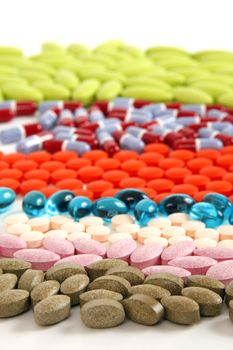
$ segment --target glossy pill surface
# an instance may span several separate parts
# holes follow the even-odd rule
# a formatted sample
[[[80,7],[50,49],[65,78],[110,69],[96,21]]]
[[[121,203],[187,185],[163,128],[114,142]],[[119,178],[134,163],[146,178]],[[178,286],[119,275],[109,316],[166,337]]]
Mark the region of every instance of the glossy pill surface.
[[[30,192],[29,192],[24,196],[22,204],[23,211],[28,215],[32,217],[40,216],[44,213],[44,209],[46,204],[46,198],[43,193],[42,193],[38,191],[32,191]]]

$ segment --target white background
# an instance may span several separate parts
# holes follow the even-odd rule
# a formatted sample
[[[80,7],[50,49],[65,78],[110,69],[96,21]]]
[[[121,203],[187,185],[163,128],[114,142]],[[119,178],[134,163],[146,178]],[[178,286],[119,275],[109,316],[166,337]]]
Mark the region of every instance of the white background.
[[[145,48],[150,45],[171,45],[183,47],[191,51],[210,48],[217,48],[233,50],[232,34],[233,30],[233,2],[229,0],[143,0],[139,1],[123,0],[38,0],[0,0],[0,45],[12,45],[20,47],[28,54],[37,53],[43,41],[56,41],[64,45],[74,42],[82,42],[92,47],[108,39],[123,39],[127,42]],[[76,307],[72,312],[71,318],[60,324],[52,327],[42,328],[35,325],[31,312],[15,318],[6,320],[0,320],[0,350],[54,349],[58,350],[72,348],[76,350],[123,349],[129,348],[133,350],[146,349],[144,350],[159,349],[163,350],[204,349],[218,350],[223,347],[227,349],[232,349],[233,334],[233,323],[230,322],[226,311],[219,317],[208,319],[203,319],[198,325],[186,327],[172,324],[166,321],[154,327],[146,327],[135,324],[129,321],[117,328],[106,330],[93,330],[85,328],[79,319],[79,311]]]

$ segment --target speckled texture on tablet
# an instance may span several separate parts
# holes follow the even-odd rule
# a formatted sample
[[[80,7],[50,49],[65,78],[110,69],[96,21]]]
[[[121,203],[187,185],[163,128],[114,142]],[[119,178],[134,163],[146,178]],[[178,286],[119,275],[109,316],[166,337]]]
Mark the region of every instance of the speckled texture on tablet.
[[[67,257],[60,260],[56,263],[55,262],[55,266],[65,263],[71,263],[83,266],[84,267],[85,267],[91,264],[99,261],[102,260],[102,257],[98,255],[94,254],[79,254],[81,255],[76,255]]]
[[[0,266],[1,270],[5,273],[12,273],[17,275],[17,277],[20,277],[26,270],[31,268],[32,266],[30,262],[27,262],[21,259],[11,258],[4,258],[0,259]]]
[[[175,258],[179,257],[190,256],[194,250],[195,248],[195,244],[192,242],[186,241],[182,241],[184,242],[179,242],[175,244],[164,249],[161,255],[161,262],[163,265],[167,265],[169,261]]]
[[[93,254],[98,255],[104,257],[106,254],[106,249],[103,244],[102,244],[99,242],[92,239],[86,238],[82,238],[74,241],[74,246],[77,254]]]
[[[186,286],[191,287],[201,287],[209,289],[218,294],[223,298],[225,293],[225,288],[224,284],[216,279],[209,276],[201,275],[192,275],[194,276],[189,276],[187,279]]]
[[[119,293],[103,289],[95,289],[97,290],[86,291],[88,292],[81,293],[79,297],[80,305],[81,306],[82,306],[86,303],[92,300],[101,299],[112,299],[120,302],[121,301],[123,300],[123,296]]]
[[[131,287],[129,282],[125,279],[124,278],[112,275],[107,275],[109,276],[102,276],[98,278],[97,278],[92,282],[88,285],[88,290],[99,289],[104,289],[112,291],[119,293],[123,295],[123,297],[127,297],[129,293]]]
[[[76,274],[86,274],[86,272],[82,265],[71,263],[73,262],[63,262],[65,263],[60,263],[52,267],[48,270],[47,269],[46,276],[45,274],[47,280],[55,280],[61,283],[66,279]]]
[[[18,315],[28,310],[29,306],[29,295],[28,291],[17,289],[12,289],[10,290],[6,290],[1,293],[0,294],[0,318],[4,318],[11,317]]]
[[[103,259],[105,260],[100,260],[92,263],[87,266],[86,269],[90,278],[91,281],[101,276],[105,275],[105,274],[110,268],[117,267],[123,267],[128,266],[128,263],[125,261],[118,259]]]
[[[183,280],[179,277],[173,275],[169,273],[154,273],[145,278],[144,284],[151,284],[159,286],[169,290],[172,295],[177,295],[181,294],[181,290],[184,288],[184,284]]]
[[[49,281],[45,281],[39,284],[32,290],[30,294],[32,303],[33,307],[34,306],[39,302],[47,297],[55,295],[59,293],[60,285],[59,281],[51,280]]]
[[[194,255],[200,256],[204,256],[212,258],[218,261],[231,260],[233,259],[233,249],[220,246],[215,246],[217,247],[211,247],[195,249],[194,251]]]
[[[69,296],[71,300],[71,305],[75,305],[79,304],[79,297],[81,293],[85,292],[86,289],[89,283],[89,279],[86,275],[82,274],[78,274],[71,276],[64,280],[61,285],[60,290],[61,294],[63,294]]]
[[[28,269],[28,270],[24,272],[22,276],[20,278],[18,284],[18,288],[21,289],[26,290],[30,293],[33,288],[40,283],[44,281],[44,275],[43,271]]]
[[[182,278],[185,282],[188,276],[189,277],[191,274],[188,270],[178,267],[166,265],[159,265],[157,266],[150,266],[142,270],[145,275],[147,276],[152,274],[153,273],[169,273]]]
[[[150,243],[152,244],[147,244],[143,246],[136,248],[130,257],[130,261],[131,265],[141,269],[145,268],[149,266],[156,265],[160,263],[160,257],[163,250],[162,246],[158,244],[154,243]]]
[[[134,267],[128,266],[124,267],[116,267],[109,269],[106,273],[106,275],[114,275],[125,278],[131,285],[131,286],[136,285],[143,283],[144,279],[144,273],[140,270]]]
[[[15,253],[14,256],[16,258],[22,259],[31,263],[32,264],[32,268],[44,271],[46,271],[51,267],[58,261],[60,260],[60,256],[57,254],[47,250],[39,248],[40,249],[23,249]]]
[[[209,269],[207,272],[207,276],[209,276],[217,279],[226,285],[232,281],[233,279],[233,260],[229,260],[225,261],[222,261],[211,267]]]
[[[150,296],[155,299],[159,301],[164,297],[166,296],[170,296],[171,295],[170,291],[162,287],[156,285],[150,284],[141,284],[139,285],[131,286],[129,294],[131,295],[136,294],[142,294]]]
[[[225,301],[227,305],[229,304],[232,299],[233,301],[233,281],[228,284],[227,285],[225,289]]]
[[[196,256],[185,256],[187,257],[183,257],[172,259],[174,260],[169,261],[168,265],[172,266],[181,267],[188,270],[192,274],[206,274],[206,273],[210,267],[218,263],[217,262],[217,261],[213,259],[208,257]]]
[[[6,290],[10,290],[15,288],[17,284],[18,279],[16,275],[14,274],[9,273],[5,273],[5,274],[0,275],[0,293]]]

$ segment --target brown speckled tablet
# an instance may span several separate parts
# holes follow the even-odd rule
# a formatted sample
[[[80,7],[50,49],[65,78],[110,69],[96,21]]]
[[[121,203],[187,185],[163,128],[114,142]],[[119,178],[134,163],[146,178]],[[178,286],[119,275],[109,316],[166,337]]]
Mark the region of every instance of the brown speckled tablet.
[[[172,295],[180,295],[181,293],[181,291],[184,287],[184,283],[182,278],[176,276],[169,273],[154,273],[145,278],[144,284],[150,284],[157,285],[166,289],[169,290]]]
[[[85,268],[80,265],[69,262],[65,262],[67,263],[61,263],[50,268],[46,273],[46,279],[49,280],[56,280],[60,283],[62,283],[67,278],[76,274],[86,274]]]
[[[51,280],[49,281],[45,281],[39,284],[32,290],[30,295],[31,297],[32,305],[34,306],[39,302],[47,297],[55,295],[59,293],[60,285],[59,281]]]
[[[122,301],[127,317],[133,321],[140,324],[151,326],[159,322],[163,318],[164,314],[164,309],[162,305],[158,301],[151,297],[147,295],[139,294],[135,294],[130,297]]]
[[[225,288],[225,301],[227,305],[228,305],[231,300],[233,300],[233,281],[229,283]]]
[[[79,298],[80,298],[80,306],[82,306],[86,303],[92,300],[101,299],[110,299],[114,300],[119,301],[119,302],[123,300],[123,296],[119,293],[103,289],[97,289],[89,291],[88,291],[81,294]]]
[[[17,275],[17,277],[20,277],[26,270],[31,268],[31,263],[25,261],[20,259],[12,258],[4,258],[0,259],[0,269],[5,273],[12,273]]]
[[[199,321],[200,320],[200,316],[199,305],[193,300],[189,298],[182,296],[170,296],[162,298],[161,303],[164,306],[165,310],[165,318],[170,321],[174,323],[185,325],[190,325],[195,323]]]
[[[125,279],[124,278],[112,275],[107,275],[109,276],[102,276],[96,279],[88,285],[88,290],[99,289],[104,289],[116,292],[122,294],[123,297],[127,297],[129,293],[130,287],[131,287],[129,282]]]
[[[61,283],[60,290],[61,294],[68,295],[71,299],[71,305],[75,305],[79,304],[79,298],[80,294],[84,292],[86,289],[89,283],[89,277],[83,274],[77,274],[67,278],[66,280]]]
[[[15,274],[8,273],[0,275],[0,293],[6,290],[10,290],[15,288],[16,285],[18,280],[16,275]]]
[[[28,310],[29,306],[29,294],[27,291],[18,289],[13,289],[11,290],[6,290],[1,293],[0,294],[0,318],[4,318],[11,317],[18,315]]]
[[[230,301],[229,304],[229,316],[231,321],[233,322],[233,301]]]
[[[225,293],[225,287],[223,283],[214,278],[208,276],[202,275],[192,275],[187,278],[186,285],[189,287],[201,287],[209,289],[218,294],[223,298]]]
[[[70,299],[68,296],[64,295],[56,295],[48,297],[37,304],[34,309],[34,316],[36,323],[42,326],[52,325],[60,322],[69,317],[70,313]]]
[[[107,328],[115,327],[119,325],[123,322],[125,318],[125,314],[123,306],[118,301],[109,299],[99,299],[93,300],[88,302],[82,306],[80,314],[81,314],[81,318],[83,322],[87,327],[100,329]]]
[[[131,285],[132,286],[140,284],[142,284],[144,280],[144,276],[143,272],[139,269],[134,267],[128,266],[124,266],[126,267],[114,267],[110,269],[106,272],[106,275],[113,275],[125,278]]]
[[[42,271],[29,269],[25,271],[20,278],[18,284],[18,288],[21,289],[27,290],[30,293],[35,286],[44,281],[44,272]]]
[[[3,271],[0,267],[0,275],[3,274]]]
[[[86,267],[86,269],[91,281],[95,280],[95,279],[104,275],[110,269],[114,267],[124,267],[128,266],[128,263],[125,261],[118,259],[105,259],[101,260],[94,262]]]
[[[222,298],[216,293],[206,288],[198,287],[187,287],[182,290],[181,294],[184,296],[189,298],[193,300],[199,304],[200,311],[200,315],[203,316],[216,316],[220,314],[221,313],[222,303]]]
[[[148,284],[140,284],[142,285],[131,286],[129,294],[131,295],[136,294],[140,294],[147,295],[159,301],[164,297],[166,296],[170,296],[171,295],[170,291],[162,287],[156,285]]]

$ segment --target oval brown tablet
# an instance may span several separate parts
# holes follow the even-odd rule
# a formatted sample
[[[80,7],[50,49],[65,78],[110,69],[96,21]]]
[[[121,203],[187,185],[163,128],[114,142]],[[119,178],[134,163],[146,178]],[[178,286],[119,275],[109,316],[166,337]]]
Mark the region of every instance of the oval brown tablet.
[[[117,266],[119,267],[114,267],[110,269],[106,272],[106,275],[113,275],[125,278],[131,285],[132,286],[140,284],[142,284],[144,280],[144,274],[140,269],[133,267],[129,266],[121,267]]]
[[[161,303],[164,306],[165,310],[165,318],[170,321],[174,323],[185,325],[190,325],[195,323],[199,321],[200,320],[200,316],[199,305],[193,300],[189,298],[182,296],[178,295],[180,296],[170,296],[162,298]]]
[[[26,290],[30,293],[35,286],[44,281],[44,272],[42,271],[29,269],[25,271],[20,278],[18,284],[18,288],[21,289]]]
[[[227,305],[229,304],[232,299],[233,301],[233,281],[229,283],[225,288],[225,301]]]
[[[124,278],[112,275],[107,275],[109,276],[102,276],[96,279],[88,285],[88,290],[99,289],[104,289],[116,292],[122,294],[123,297],[127,297],[129,293],[130,287],[131,287],[129,282],[125,279]]]
[[[94,290],[88,291],[81,294],[79,298],[80,300],[80,306],[82,306],[87,302],[98,299],[110,299],[114,300],[119,301],[119,302],[123,300],[123,296],[119,293],[103,289],[96,289]]]
[[[203,275],[192,275],[187,278],[186,285],[189,287],[201,287],[209,289],[218,294],[223,298],[225,293],[225,288],[224,284],[216,279],[209,276]]]
[[[49,280],[56,280],[60,283],[62,283],[67,278],[76,274],[87,274],[85,270],[81,265],[68,262],[64,263],[61,263],[50,268],[46,273],[46,279]]]
[[[144,282],[146,284],[151,284],[159,286],[168,290],[169,290],[172,295],[180,295],[181,291],[184,287],[184,283],[182,278],[176,276],[169,273],[154,273],[148,276],[147,276]]]
[[[229,316],[231,321],[233,322],[233,301],[230,301],[229,304]]]
[[[0,275],[0,293],[6,290],[9,290],[14,289],[17,284],[18,279],[16,275],[14,274],[9,273],[5,273],[5,274]]]
[[[128,263],[125,261],[118,259],[104,259],[92,263],[86,267],[86,269],[91,281],[95,280],[95,279],[104,275],[110,269],[114,267],[124,267],[128,266]]]
[[[171,295],[170,291],[162,287],[156,285],[148,284],[140,284],[142,285],[131,286],[129,294],[131,295],[136,294],[140,294],[147,295],[159,301],[164,297],[166,296],[170,296]]]
[[[123,306],[118,301],[110,299],[99,299],[93,300],[88,302],[82,306],[80,314],[83,322],[87,327],[100,329],[107,328],[115,327],[119,325],[123,322],[125,318],[125,314]]]
[[[17,289],[13,289],[11,290],[6,290],[1,293],[0,294],[0,318],[4,318],[11,317],[18,315],[28,310],[29,308],[29,292],[24,290]]]
[[[61,284],[57,281],[53,280],[48,280],[50,281],[45,281],[39,284],[32,290],[30,295],[31,297],[32,305],[34,306],[39,302],[47,297],[55,295],[59,293],[60,285]]]
[[[3,271],[0,267],[0,275],[3,274]]]
[[[147,295],[139,294],[135,294],[130,297],[122,301],[127,317],[133,321],[140,324],[151,326],[159,322],[163,318],[164,314],[164,309],[162,305],[158,301],[151,297]]]
[[[1,268],[4,273],[11,273],[15,274],[19,278],[26,270],[31,268],[31,263],[25,261],[20,259],[12,258],[3,258],[1,259],[0,260],[0,270]]]
[[[191,299],[198,303],[200,310],[200,315],[203,316],[216,316],[220,314],[221,313],[222,303],[222,298],[216,293],[206,288],[198,287],[188,287],[183,289],[181,293],[182,295]]]
[[[70,299],[68,296],[64,295],[54,295],[48,297],[37,304],[34,309],[34,316],[36,323],[42,326],[52,325],[60,322],[69,317],[70,313]]]
[[[89,277],[83,274],[77,274],[72,276],[71,276],[64,280],[61,285],[60,290],[61,294],[63,294],[69,296],[71,300],[71,305],[75,305],[79,304],[79,298],[80,294],[84,292],[86,289],[89,283]]]

